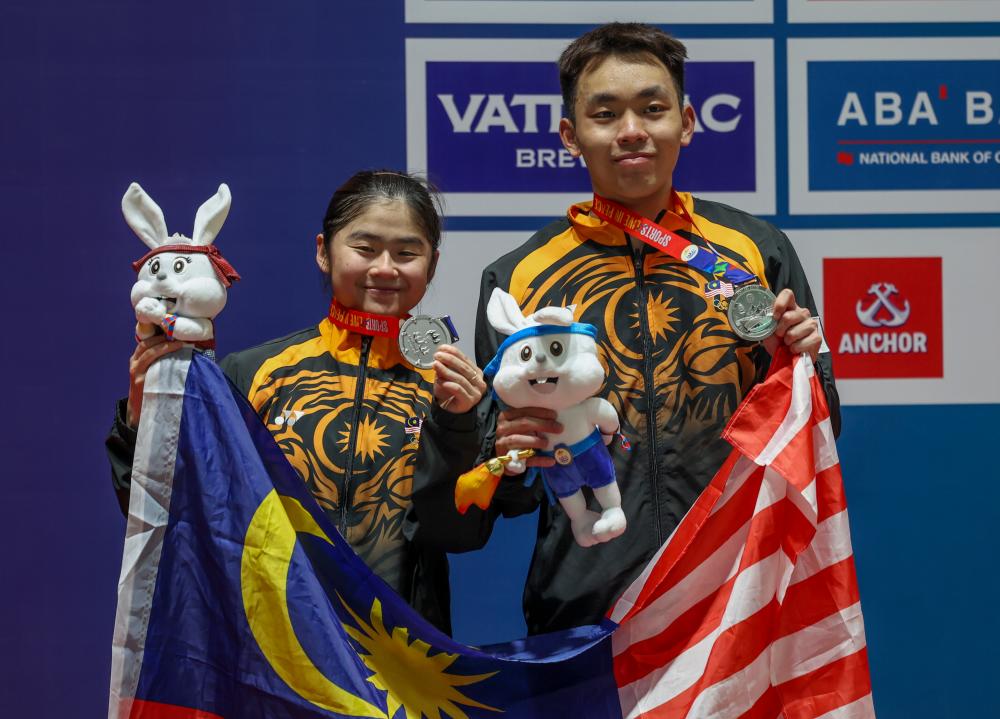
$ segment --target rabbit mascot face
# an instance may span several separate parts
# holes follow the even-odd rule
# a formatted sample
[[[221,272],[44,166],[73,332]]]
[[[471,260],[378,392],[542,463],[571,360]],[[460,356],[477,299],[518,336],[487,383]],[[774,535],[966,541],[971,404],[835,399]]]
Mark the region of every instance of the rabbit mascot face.
[[[171,340],[178,340],[209,348],[214,347],[214,328],[211,320],[225,307],[228,288],[239,276],[212,244],[229,212],[232,197],[226,184],[220,185],[217,194],[204,203],[197,212],[191,239],[177,233],[169,237],[162,211],[137,183],[131,183],[122,200],[122,210],[127,223],[151,251],[132,265],[139,275],[131,291],[131,299],[137,317],[136,338],[141,340],[161,331]]]
[[[509,336],[485,370],[487,376],[494,375],[493,391],[501,401],[511,407],[541,407],[556,410],[564,432],[550,437],[550,447],[540,454],[554,457],[556,466],[540,470],[546,485],[558,499],[570,519],[574,537],[580,546],[588,546],[617,537],[625,531],[626,523],[613,465],[606,445],[620,429],[616,410],[604,399],[593,397],[605,380],[605,372],[598,359],[595,327],[573,321],[573,308],[546,307],[525,318],[513,297],[496,287],[487,306],[487,317],[494,329]],[[582,489],[590,486],[602,509],[600,514],[588,510]],[[507,464],[508,471],[522,472],[525,464],[515,456]]]

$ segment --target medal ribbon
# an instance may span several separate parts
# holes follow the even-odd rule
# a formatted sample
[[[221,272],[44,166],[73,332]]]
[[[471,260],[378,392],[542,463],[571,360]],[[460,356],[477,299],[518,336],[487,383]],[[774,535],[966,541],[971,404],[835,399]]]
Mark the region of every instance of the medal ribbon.
[[[365,335],[394,338],[398,338],[400,323],[400,318],[393,316],[364,312],[344,307],[334,298],[331,302],[327,318],[335,325],[343,329]]]
[[[742,284],[757,279],[755,275],[735,266],[712,251],[691,242],[657,223],[634,212],[609,199],[594,194],[592,211],[596,216],[660,251],[718,279],[723,279],[733,284]],[[673,190],[671,196],[672,203],[679,207],[678,215],[697,229],[693,219]]]

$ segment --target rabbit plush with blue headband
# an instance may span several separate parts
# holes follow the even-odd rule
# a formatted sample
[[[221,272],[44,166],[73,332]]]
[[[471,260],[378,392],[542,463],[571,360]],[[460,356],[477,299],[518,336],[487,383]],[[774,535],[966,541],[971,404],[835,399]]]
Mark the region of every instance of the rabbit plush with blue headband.
[[[540,407],[556,410],[563,432],[550,436],[550,446],[539,454],[555,457],[555,467],[539,469],[548,490],[556,496],[570,520],[575,540],[583,547],[614,539],[626,530],[626,518],[621,508],[621,498],[610,454],[606,446],[619,430],[619,417],[609,401],[593,396],[605,382],[606,374],[598,358],[595,327],[573,321],[574,307],[545,307],[526,317],[513,297],[496,287],[487,306],[487,318],[495,330],[508,336],[483,373],[493,377],[493,392],[502,403],[510,407]],[[506,462],[507,472],[518,473],[525,471],[524,460],[516,453]],[[603,512],[588,511],[582,489],[590,487]]]

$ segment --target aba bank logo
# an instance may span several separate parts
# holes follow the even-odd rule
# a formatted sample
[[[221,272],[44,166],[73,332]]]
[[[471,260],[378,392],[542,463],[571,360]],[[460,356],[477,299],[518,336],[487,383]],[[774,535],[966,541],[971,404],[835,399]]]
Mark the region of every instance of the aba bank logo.
[[[829,61],[809,63],[809,116],[810,190],[875,190],[994,189],[1000,186],[1000,60],[935,61]]]
[[[445,192],[590,192],[590,185],[583,159],[573,157],[561,144],[558,133],[563,111],[555,62],[428,62],[426,68],[427,170]],[[752,61],[689,63],[686,76],[686,101],[693,106],[697,118],[694,143],[683,151],[676,182],[685,189],[697,192],[728,191],[752,191],[756,188],[754,66]],[[723,159],[732,170],[726,173],[717,172]]]
[[[883,258],[831,259],[824,259],[824,324],[828,341],[834,354],[835,376],[845,378],[942,377],[942,302],[940,258]]]

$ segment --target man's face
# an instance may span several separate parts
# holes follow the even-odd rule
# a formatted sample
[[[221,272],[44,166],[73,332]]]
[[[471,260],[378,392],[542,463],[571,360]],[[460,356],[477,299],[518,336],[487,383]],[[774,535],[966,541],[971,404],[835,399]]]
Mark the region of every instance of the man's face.
[[[677,162],[680,149],[690,143],[694,129],[694,113],[690,107],[683,107],[670,74],[663,64],[650,55],[647,62],[611,56],[584,72],[579,79],[575,103],[575,123],[565,118],[561,121],[560,134],[565,147],[576,156],[583,155],[595,192],[639,211],[661,207],[672,184],[672,175]]]

